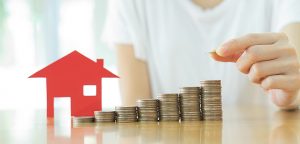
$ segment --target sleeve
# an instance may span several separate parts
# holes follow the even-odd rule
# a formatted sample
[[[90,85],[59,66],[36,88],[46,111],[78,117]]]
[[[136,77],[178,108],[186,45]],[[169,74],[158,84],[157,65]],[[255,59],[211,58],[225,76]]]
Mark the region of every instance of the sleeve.
[[[300,0],[274,0],[273,6],[271,30],[275,32],[279,32],[285,26],[289,24],[294,23],[300,22]]]
[[[126,0],[126,3],[122,0],[109,0],[108,6],[108,10],[103,32],[102,35],[102,40],[108,44],[111,48],[115,44],[119,43],[122,44],[132,44],[134,48],[134,51],[136,58],[146,61],[146,53],[147,41],[146,37],[147,33],[146,33],[144,21],[141,17],[144,18],[143,8],[144,8],[142,3],[135,0]]]

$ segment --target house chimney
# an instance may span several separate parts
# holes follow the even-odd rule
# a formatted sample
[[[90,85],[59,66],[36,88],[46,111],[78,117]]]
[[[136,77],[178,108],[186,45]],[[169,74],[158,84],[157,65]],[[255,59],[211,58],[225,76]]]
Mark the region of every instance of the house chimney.
[[[97,65],[101,67],[102,69],[103,66],[103,62],[104,64],[103,59],[97,59]]]

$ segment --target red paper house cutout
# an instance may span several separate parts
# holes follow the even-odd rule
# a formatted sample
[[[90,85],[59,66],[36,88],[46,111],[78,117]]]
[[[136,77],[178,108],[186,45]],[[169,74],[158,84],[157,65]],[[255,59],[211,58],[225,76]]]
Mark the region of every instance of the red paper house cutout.
[[[54,117],[54,97],[70,97],[71,101],[71,116],[93,116],[93,111],[102,109],[102,78],[116,78],[119,77],[109,71],[103,67],[103,59],[99,59],[95,62],[76,51],[74,51],[69,54],[56,61],[44,68],[30,76],[30,78],[37,78],[45,77],[47,85],[47,117]],[[84,85],[92,85],[96,86],[96,96],[83,96],[83,89]]]

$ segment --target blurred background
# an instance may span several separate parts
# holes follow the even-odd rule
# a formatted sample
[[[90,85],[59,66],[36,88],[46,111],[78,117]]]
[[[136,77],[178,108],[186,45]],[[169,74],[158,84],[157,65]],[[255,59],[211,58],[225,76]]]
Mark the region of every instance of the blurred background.
[[[102,30],[105,24],[107,3],[108,0],[0,0],[0,109],[42,109],[46,108],[46,79],[27,79],[30,75],[72,51],[77,50],[92,59],[101,58],[105,58],[105,67],[116,74],[115,57],[114,53],[101,39]],[[103,79],[103,108],[109,108],[120,104],[120,97],[117,79]]]

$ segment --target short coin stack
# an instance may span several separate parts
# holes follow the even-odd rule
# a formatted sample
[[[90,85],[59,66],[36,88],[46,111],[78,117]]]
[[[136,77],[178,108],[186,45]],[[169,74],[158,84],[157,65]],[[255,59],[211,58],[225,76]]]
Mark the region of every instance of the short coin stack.
[[[115,122],[115,111],[94,111],[95,121],[96,122]]]
[[[181,121],[194,121],[201,120],[200,102],[200,94],[201,90],[200,87],[184,87],[180,89],[179,100],[180,98],[180,107],[181,117]]]
[[[207,80],[203,81],[200,81],[201,86],[202,90],[202,108],[203,116],[204,120],[222,120],[222,108],[221,89],[221,81],[219,80]]]
[[[72,117],[72,120],[73,124],[88,123],[93,123],[94,121],[94,117],[92,116],[85,116],[75,117],[76,116]]]
[[[179,113],[178,98],[178,94],[176,93],[172,94],[163,94],[159,96],[158,97],[159,101],[160,115],[159,120],[162,121],[178,121],[180,117]]]
[[[158,100],[156,99],[145,99],[143,100],[139,100],[137,101],[138,111],[138,120],[141,121],[158,121]]]
[[[121,107],[115,107],[116,115],[116,121],[119,122],[123,123],[124,121],[124,123],[127,122],[136,122],[137,120],[137,107],[135,106],[126,106],[128,107],[123,106]]]

